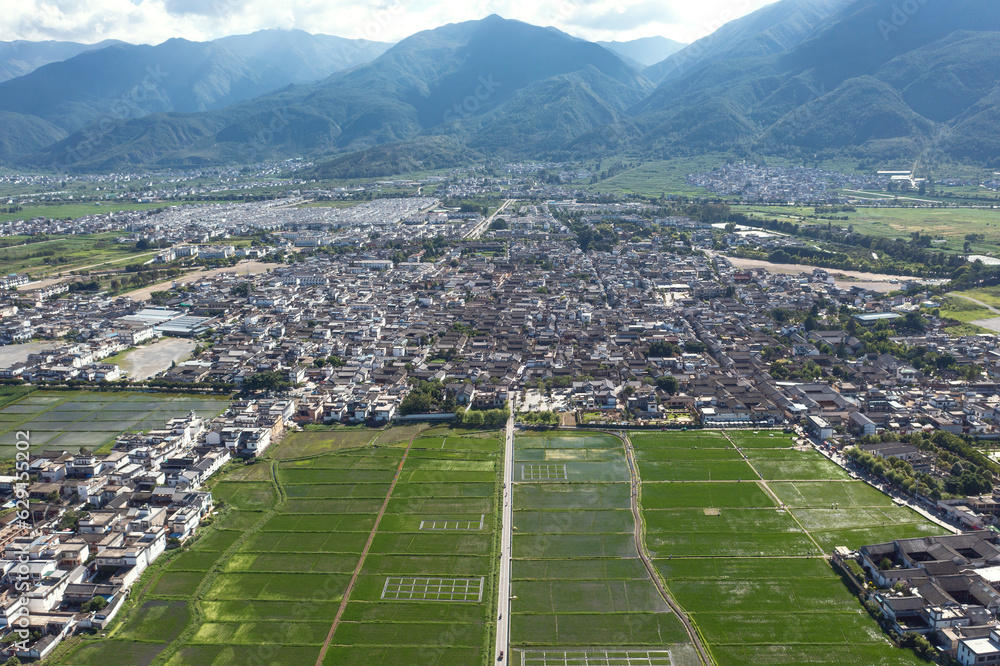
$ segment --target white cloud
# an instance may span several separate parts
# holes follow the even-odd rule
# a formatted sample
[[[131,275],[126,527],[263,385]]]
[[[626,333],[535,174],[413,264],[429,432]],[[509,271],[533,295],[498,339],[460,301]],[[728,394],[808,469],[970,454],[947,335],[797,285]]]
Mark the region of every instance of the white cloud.
[[[395,42],[417,31],[434,28],[445,23],[477,19],[493,13],[539,25],[551,25],[578,36],[594,40],[622,40],[657,35],[688,42],[712,32],[722,24],[765,5],[769,0],[702,0],[696,3],[680,0],[609,0],[515,0],[415,1],[373,0],[361,3],[350,0],[178,0],[21,0],[8,3],[0,17],[0,32],[7,39],[54,39],[91,42],[112,38],[135,43],[158,43],[174,36],[203,41],[231,34],[242,34],[265,28],[297,28],[311,32]]]

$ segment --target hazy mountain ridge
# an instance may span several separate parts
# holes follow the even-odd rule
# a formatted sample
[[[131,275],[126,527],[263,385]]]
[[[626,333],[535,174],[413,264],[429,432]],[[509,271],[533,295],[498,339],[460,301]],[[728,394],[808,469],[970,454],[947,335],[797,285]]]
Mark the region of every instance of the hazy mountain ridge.
[[[688,75],[697,68],[716,61],[762,56],[784,52],[802,42],[826,19],[852,0],[780,0],[752,13],[727,23],[711,34],[694,42],[662,61],[643,70],[647,78],[658,84]]]
[[[69,59],[85,51],[95,50],[121,43],[116,40],[107,40],[94,44],[85,44],[73,42],[57,41],[46,41],[36,42],[21,40],[6,42],[0,42],[0,83],[27,74],[44,65]]]
[[[601,41],[595,42],[616,54],[632,66],[638,65],[639,70],[651,66],[662,61],[688,45],[664,37],[654,36],[627,41]]]
[[[782,0],[725,26],[707,46],[688,52],[684,73],[669,76],[657,87],[610,50],[556,31],[494,16],[421,32],[386,50],[376,59],[308,85],[293,85],[224,107],[184,114],[172,111],[102,124],[94,142],[94,127],[81,129],[24,158],[34,144],[67,129],[52,118],[31,127],[31,141],[0,141],[0,159],[42,166],[71,162],[83,168],[126,168],[139,165],[179,165],[240,162],[304,155],[320,162],[317,172],[344,173],[354,161],[364,173],[386,175],[403,166],[460,164],[484,156],[571,159],[627,151],[657,157],[710,150],[782,154],[792,156],[845,155],[861,159],[907,160],[923,155],[998,165],[997,100],[1000,88],[1000,5],[979,0],[929,0],[912,14],[901,14],[894,0]],[[199,103],[216,105],[226,95],[225,78],[203,74],[211,92]],[[8,108],[12,125],[28,122],[27,107]]]

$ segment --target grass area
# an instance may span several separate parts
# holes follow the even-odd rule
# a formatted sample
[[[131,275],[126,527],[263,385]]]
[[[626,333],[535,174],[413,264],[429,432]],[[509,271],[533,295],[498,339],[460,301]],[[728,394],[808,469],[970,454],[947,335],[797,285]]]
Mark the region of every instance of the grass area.
[[[595,191],[619,194],[638,194],[646,196],[659,196],[663,194],[680,194],[692,196],[705,196],[709,194],[704,188],[692,187],[686,184],[686,176],[691,173],[709,171],[725,162],[725,155],[704,155],[694,157],[648,162],[627,170],[613,177],[601,181],[586,188]],[[603,164],[605,169],[612,164]]]
[[[6,213],[0,214],[0,223],[16,220],[28,220],[38,217],[69,220],[75,219],[89,215],[97,215],[115,212],[152,210],[173,204],[157,203],[114,202],[116,203],[61,203],[32,205],[24,206],[21,211],[14,213]]]
[[[226,409],[228,399],[166,393],[35,390],[19,397],[0,408],[0,460],[14,457],[17,431],[29,431],[31,450],[48,449],[61,449],[75,453],[82,447],[95,451],[110,443],[122,432],[150,430],[163,427],[168,420],[186,415],[193,410],[203,418],[213,418]]]
[[[338,427],[327,430],[310,430],[292,433],[285,437],[281,443],[276,447],[273,454],[276,459],[283,460],[306,457],[351,448],[360,448],[373,441],[379,433],[366,428],[345,428]]]
[[[747,465],[766,479],[792,479],[762,482],[680,481],[672,465],[689,464],[702,455],[706,468],[728,462],[717,449],[670,449],[665,435],[636,434],[633,438],[640,461],[667,451],[684,451],[683,463],[640,463],[641,495],[648,549],[675,598],[690,614],[718,664],[766,663],[770,664],[837,663],[913,664],[919,660],[913,653],[894,648],[822,556],[841,544],[852,548],[888,540],[941,533],[941,529],[912,510],[894,505],[888,497],[863,482],[849,480],[842,470],[813,451],[788,448],[791,439],[779,433],[745,431],[729,434],[747,457]],[[780,507],[773,500],[768,489],[782,502]]]
[[[118,353],[112,356],[106,358],[103,362],[107,363],[112,364],[120,365],[124,363],[128,356],[130,354],[138,349],[134,347],[131,347]]]
[[[494,528],[499,484],[500,437],[439,429],[404,460],[404,447],[350,448],[352,434],[365,433],[364,445],[381,431],[342,430],[299,432],[272,450],[281,457],[247,465],[229,464],[212,490],[225,507],[213,526],[158,572],[145,593],[136,593],[120,623],[108,633],[111,640],[87,639],[56,663],[65,665],[93,662],[99,646],[115,649],[141,642],[147,651],[125,657],[146,664],[253,663],[264,655],[270,664],[315,663],[357,567],[364,564],[334,638],[325,663],[378,663],[384,653],[403,663],[491,663],[497,541]],[[386,596],[387,584],[393,579],[465,579],[474,591],[474,599],[458,601],[442,598],[433,584],[423,584],[413,598]],[[462,486],[461,478],[489,474],[482,493],[433,500],[441,483],[413,478],[421,470],[439,470],[459,480],[446,486]],[[363,560],[362,554],[401,462],[403,471],[396,487],[404,500],[409,496],[437,502],[408,511],[408,505],[391,503]],[[413,429],[385,437],[391,442],[406,441],[419,432]]]
[[[907,238],[915,231],[948,240],[945,249],[961,251],[967,234],[977,233],[985,236],[985,243],[973,243],[973,250],[981,245],[995,251],[1000,239],[1000,212],[987,208],[934,208],[859,207],[855,212],[839,212],[835,215],[849,220],[832,220],[833,225],[842,227],[853,226],[855,232],[878,237]],[[825,224],[829,221],[816,216],[814,206],[777,206],[747,205],[734,207],[735,211],[743,212],[754,217],[820,224]]]
[[[642,565],[634,544],[635,523],[629,507],[629,474],[621,441],[605,434],[519,435],[516,440],[514,470],[514,523],[511,618],[511,663],[518,663],[524,650],[552,649],[580,651],[585,646],[667,646],[686,643],[686,635],[676,616],[666,606]],[[539,473],[565,469],[565,479],[537,477]]]
[[[141,263],[153,256],[156,252],[137,252],[132,244],[120,245],[113,241],[121,232],[101,234],[58,236],[45,241],[23,245],[11,246],[0,249],[0,270],[4,273],[27,273],[34,277],[39,277],[53,273],[72,270],[88,266],[112,261],[116,261],[115,268],[121,268],[133,263]]]
[[[956,293],[973,298],[996,308],[1000,309],[1000,287],[986,287],[984,288],[972,289],[959,292]]]
[[[951,319],[961,322],[960,325],[950,327],[944,330],[953,335],[960,335],[984,333],[992,332],[970,322],[993,318],[999,316],[984,307],[967,300],[954,296],[945,296],[942,300],[942,306],[939,313],[942,318]]]
[[[2,386],[0,389],[0,408],[18,400],[34,391],[36,387],[26,386]]]

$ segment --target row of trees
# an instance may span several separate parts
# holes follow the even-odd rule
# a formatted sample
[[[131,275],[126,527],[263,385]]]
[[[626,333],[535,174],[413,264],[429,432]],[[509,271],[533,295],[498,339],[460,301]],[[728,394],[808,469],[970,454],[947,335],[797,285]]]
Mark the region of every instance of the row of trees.
[[[489,428],[501,428],[506,424],[510,412],[506,409],[478,410],[468,409],[457,411],[454,422],[458,425],[465,427],[476,428],[482,427]]]
[[[898,437],[891,433],[863,438],[863,443],[870,444],[898,439],[938,457],[938,467],[949,474],[941,480],[925,473],[915,473],[910,464],[892,457],[886,459],[874,456],[855,447],[847,453],[850,458],[870,472],[911,493],[918,493],[936,500],[945,495],[977,495],[993,491],[993,475],[1000,472],[1000,465],[979,450],[965,437],[942,431],[937,431],[932,434],[917,433],[913,435]]]

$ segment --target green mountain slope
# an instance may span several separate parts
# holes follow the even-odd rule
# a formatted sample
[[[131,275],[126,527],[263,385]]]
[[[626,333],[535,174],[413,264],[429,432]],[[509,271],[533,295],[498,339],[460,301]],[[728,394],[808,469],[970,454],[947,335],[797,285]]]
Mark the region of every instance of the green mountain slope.
[[[562,33],[492,16],[482,20],[450,25],[409,37],[372,62],[332,76],[311,86],[294,86],[220,110],[197,114],[165,114],[110,124],[101,146],[78,164],[82,167],[126,166],[140,163],[185,164],[195,159],[224,162],[242,154],[244,161],[280,155],[355,151],[413,139],[424,134],[450,133],[475,149],[554,149],[591,129],[616,120],[651,90],[649,82],[607,49]],[[50,164],[86,134],[81,132],[27,160],[34,165]]]
[[[705,63],[689,74],[669,80],[632,110],[643,133],[643,144],[660,149],[734,149],[796,155],[823,151],[880,158],[887,156],[914,158],[941,143],[942,131],[951,137],[944,157],[959,161],[984,157],[967,151],[988,126],[989,107],[978,103],[1000,83],[1000,5],[974,0],[930,0],[912,15],[895,16],[898,5],[890,0],[855,0],[813,27],[811,35],[789,50],[760,57],[731,58]],[[982,110],[958,120],[974,106]]]

